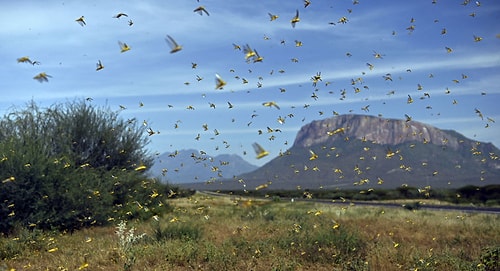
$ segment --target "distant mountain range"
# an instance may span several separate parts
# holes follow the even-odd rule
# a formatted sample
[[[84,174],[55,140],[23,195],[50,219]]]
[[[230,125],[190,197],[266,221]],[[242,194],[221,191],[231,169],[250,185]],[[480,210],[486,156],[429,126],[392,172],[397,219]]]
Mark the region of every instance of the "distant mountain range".
[[[220,179],[227,178],[231,178],[235,175],[239,175],[256,169],[258,167],[247,162],[239,156],[234,154],[226,154],[218,155],[213,157],[202,151],[191,149],[186,149],[173,152],[167,152],[162,154],[155,158],[155,163],[148,172],[154,177],[160,178],[163,182],[167,182],[177,184],[199,182],[211,182]]]
[[[292,147],[284,153],[254,171],[227,180],[215,182],[210,185],[192,185],[188,186],[196,189],[217,190],[234,190],[262,188],[271,189],[334,189],[339,188],[346,189],[393,188],[405,185],[416,187],[453,188],[469,185],[481,186],[500,183],[500,150],[490,143],[474,141],[452,130],[441,130],[435,127],[415,121],[407,120],[388,119],[371,116],[349,114],[311,122],[300,129]]]

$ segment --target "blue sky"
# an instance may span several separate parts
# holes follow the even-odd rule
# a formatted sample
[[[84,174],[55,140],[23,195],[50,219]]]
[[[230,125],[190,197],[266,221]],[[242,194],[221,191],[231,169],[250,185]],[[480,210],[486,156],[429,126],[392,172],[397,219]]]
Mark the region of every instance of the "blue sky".
[[[0,10],[0,74],[4,75],[0,83],[1,93],[0,112],[6,113],[14,106],[22,106],[32,99],[43,106],[91,97],[94,105],[105,105],[114,110],[126,107],[120,114],[125,119],[135,119],[160,133],[151,136],[150,151],[159,153],[189,148],[203,150],[210,154],[237,153],[253,164],[261,165],[291,147],[300,127],[314,120],[332,117],[334,112],[379,115],[389,118],[403,119],[406,113],[416,120],[445,129],[453,129],[471,138],[500,145],[500,126],[500,111],[497,104],[500,99],[498,80],[500,76],[500,2],[495,0],[473,1],[464,6],[462,1],[439,0],[433,5],[432,0],[376,1],[360,0],[358,5],[349,0],[324,1],[312,0],[307,9],[300,0],[286,1],[175,1],[4,1]],[[247,44],[265,58],[261,63],[247,63],[243,52],[233,48],[233,43],[242,47]],[[257,142],[271,153],[268,157],[257,160],[252,148],[252,142]],[[169,34],[184,48],[173,55],[164,38]],[[214,88],[216,72],[228,83],[221,91]],[[40,83],[32,78],[42,71],[50,75],[49,81]],[[17,63],[16,59],[24,56],[42,64]],[[294,29],[290,23],[297,9],[301,15]],[[204,5],[210,16],[193,12],[200,5]],[[263,107],[262,102],[275,101],[281,108]],[[131,50],[120,53],[119,41],[127,43]],[[314,87],[311,77],[319,73],[322,80]],[[75,20],[85,15],[86,26],[81,26]],[[279,18],[271,22],[268,13],[277,14]],[[120,12],[126,13],[128,17],[112,18]],[[484,114],[484,121],[475,112],[476,107]],[[98,59],[105,68],[96,72]],[[347,17],[347,24],[337,23],[341,17]],[[267,127],[281,131],[268,134]],[[408,94],[415,101],[407,104]],[[389,73],[393,81],[383,79]],[[369,105],[369,113],[360,109]],[[476,43],[474,36],[483,38]],[[360,78],[354,86],[350,82]],[[298,48],[295,41],[303,42]],[[449,54],[445,47],[454,50]],[[406,29],[413,25],[414,31]]]

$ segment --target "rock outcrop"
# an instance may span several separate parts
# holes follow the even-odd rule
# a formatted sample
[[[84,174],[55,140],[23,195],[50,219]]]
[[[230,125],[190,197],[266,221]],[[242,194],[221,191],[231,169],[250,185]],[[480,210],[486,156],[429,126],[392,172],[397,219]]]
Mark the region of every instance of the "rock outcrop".
[[[422,142],[437,145],[444,145],[457,151],[461,142],[459,138],[452,136],[447,132],[432,126],[415,121],[410,121],[391,119],[386,119],[372,116],[358,115],[349,114],[351,115],[343,115],[322,120],[314,121],[302,127],[298,133],[293,146],[305,147],[309,147],[313,145],[323,144],[345,138],[365,140],[376,144],[389,145],[396,145],[409,142]]]

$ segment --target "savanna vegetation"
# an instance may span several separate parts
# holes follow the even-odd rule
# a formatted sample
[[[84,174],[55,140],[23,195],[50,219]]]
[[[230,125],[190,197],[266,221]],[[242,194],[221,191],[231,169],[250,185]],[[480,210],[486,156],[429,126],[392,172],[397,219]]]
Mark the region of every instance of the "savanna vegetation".
[[[397,209],[351,205],[346,206],[332,205],[309,202],[261,200],[236,196],[212,196],[198,193],[189,197],[170,199],[171,210],[152,217],[145,221],[134,219],[126,221],[115,221],[113,226],[97,226],[76,231],[72,234],[59,232],[23,229],[14,237],[0,237],[0,257],[4,260],[0,268],[20,270],[261,270],[499,270],[500,219],[499,215],[452,212]]]

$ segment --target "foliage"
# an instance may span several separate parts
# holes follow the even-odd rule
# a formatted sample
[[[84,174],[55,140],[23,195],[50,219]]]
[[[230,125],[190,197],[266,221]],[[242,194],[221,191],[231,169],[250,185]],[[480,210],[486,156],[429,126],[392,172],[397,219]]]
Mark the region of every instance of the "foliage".
[[[315,199],[368,201],[395,200],[409,200],[432,199],[460,204],[477,204],[491,206],[500,205],[500,185],[487,185],[482,187],[476,186],[467,186],[456,189],[434,189],[430,187],[420,189],[409,186],[402,186],[395,189],[386,189],[380,188],[376,189],[364,190],[347,189],[343,190],[339,189],[323,189],[313,190],[309,189],[299,190],[250,190],[242,191],[238,190],[230,191],[220,191],[224,193],[231,193],[237,195],[255,196],[260,197],[264,196],[273,198],[276,202],[281,198],[303,198],[305,194],[313,194]]]
[[[124,266],[124,270],[130,270],[136,259],[135,255],[134,246],[142,239],[147,235],[145,233],[139,234],[135,233],[136,229],[133,227],[127,228],[127,224],[125,221],[121,221],[116,228],[116,232],[115,232],[119,239],[119,245],[120,255],[125,259]]]
[[[43,231],[35,229],[33,230],[25,229],[21,229],[16,235],[18,236],[14,239],[10,239],[4,238],[0,239],[0,259],[6,259],[15,258],[20,256],[27,251],[36,252],[43,250],[47,245],[47,240],[46,235],[44,235]]]
[[[153,159],[144,148],[149,142],[145,128],[131,121],[126,121],[118,117],[118,112],[114,112],[107,108],[97,108],[85,101],[61,103],[44,109],[32,102],[23,109],[14,109],[0,120],[0,176],[3,181],[0,184],[0,232],[7,233],[11,232],[17,227],[66,230],[72,231],[79,228],[95,225],[103,225],[114,219],[138,217],[142,215],[148,217],[155,214],[155,208],[162,205],[162,197],[151,197],[154,191],[159,195],[166,195],[168,189],[153,180],[146,179],[144,172],[134,171],[140,164],[150,168]]]
[[[178,223],[172,222],[174,223],[169,223],[165,226],[161,226],[160,223],[156,223],[154,230],[154,240],[158,242],[162,242],[169,241],[173,239],[178,239],[186,241],[192,240],[195,241],[202,237],[202,230],[199,225],[193,224]]]
[[[466,186],[456,190],[456,194],[459,195],[455,197],[455,201],[458,203],[466,202],[479,203],[500,204],[500,185],[490,185],[482,187],[475,186],[469,185],[471,186]]]
[[[495,246],[497,247],[490,247],[483,249],[481,256],[481,263],[484,268],[485,271],[491,271],[500,270],[500,246]]]
[[[146,221],[117,221],[111,226],[86,228],[72,233],[55,233],[37,230],[25,230],[17,232],[14,236],[0,237],[0,253],[7,269],[23,270],[30,264],[30,270],[125,270],[326,270],[497,270],[500,229],[500,218],[494,214],[464,213],[453,211],[426,211],[409,212],[403,208],[373,207],[358,205],[335,205],[298,201],[275,201],[243,197],[209,196],[205,194],[197,194],[189,198],[180,198],[170,201],[172,208]]]

